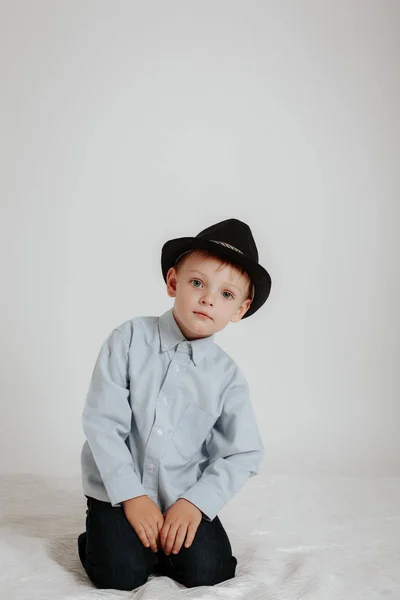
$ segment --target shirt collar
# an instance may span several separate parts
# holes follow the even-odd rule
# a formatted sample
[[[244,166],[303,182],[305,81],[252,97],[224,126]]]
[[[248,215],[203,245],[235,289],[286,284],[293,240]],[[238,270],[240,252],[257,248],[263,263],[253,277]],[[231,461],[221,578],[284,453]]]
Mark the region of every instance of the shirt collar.
[[[191,357],[196,367],[200,361],[213,349],[215,334],[207,337],[194,340],[187,340],[180,329],[174,317],[172,308],[159,317],[159,327],[161,350],[166,351],[174,347],[182,341],[186,341],[191,349]]]

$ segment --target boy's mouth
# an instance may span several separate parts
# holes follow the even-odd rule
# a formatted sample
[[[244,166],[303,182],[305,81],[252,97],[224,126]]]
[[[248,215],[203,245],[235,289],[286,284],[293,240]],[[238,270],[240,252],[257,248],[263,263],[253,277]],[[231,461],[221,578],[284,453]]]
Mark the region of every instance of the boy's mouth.
[[[210,316],[205,313],[196,311],[193,312],[198,315],[203,316],[212,320],[213,320]]]

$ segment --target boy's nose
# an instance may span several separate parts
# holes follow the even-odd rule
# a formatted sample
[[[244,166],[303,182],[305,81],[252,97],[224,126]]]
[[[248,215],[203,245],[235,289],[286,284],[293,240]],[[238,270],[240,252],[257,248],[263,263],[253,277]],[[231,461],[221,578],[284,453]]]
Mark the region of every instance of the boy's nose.
[[[213,303],[213,297],[209,292],[207,295],[203,297],[202,302],[206,304],[212,305]]]

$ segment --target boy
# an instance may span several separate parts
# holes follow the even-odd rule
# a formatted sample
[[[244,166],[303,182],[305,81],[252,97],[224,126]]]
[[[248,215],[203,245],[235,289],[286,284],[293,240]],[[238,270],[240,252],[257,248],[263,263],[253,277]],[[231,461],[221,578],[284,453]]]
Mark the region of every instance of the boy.
[[[86,530],[78,539],[79,556],[89,578],[96,587],[132,590],[145,583],[151,573],[166,575],[188,587],[212,585],[234,577],[237,563],[227,535],[217,514],[251,476],[257,474],[264,450],[249,397],[248,383],[234,361],[214,341],[215,334],[228,324],[250,316],[264,304],[272,288],[270,275],[258,262],[258,253],[250,228],[238,219],[229,219],[206,228],[196,236],[169,240],[162,248],[161,264],[168,295],[175,298],[174,307],[159,317],[138,317],[128,320],[113,330],[103,344],[95,365],[81,418],[86,439],[81,456],[83,490],[87,499]]]

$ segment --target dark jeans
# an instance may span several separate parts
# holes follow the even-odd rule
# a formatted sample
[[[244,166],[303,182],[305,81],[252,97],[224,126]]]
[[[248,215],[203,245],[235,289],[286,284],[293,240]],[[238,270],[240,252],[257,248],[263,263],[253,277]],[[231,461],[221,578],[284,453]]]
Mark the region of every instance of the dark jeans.
[[[86,531],[78,536],[79,557],[89,578],[97,588],[111,588],[121,590],[132,590],[144,584],[151,573],[168,576],[187,587],[213,585],[234,577],[237,563],[237,559],[233,556],[229,538],[218,517],[211,521],[201,520],[193,541],[189,548],[182,547],[178,554],[166,555],[160,547],[156,553],[144,546],[127,519],[122,507],[113,507],[108,503],[87,496]]]

